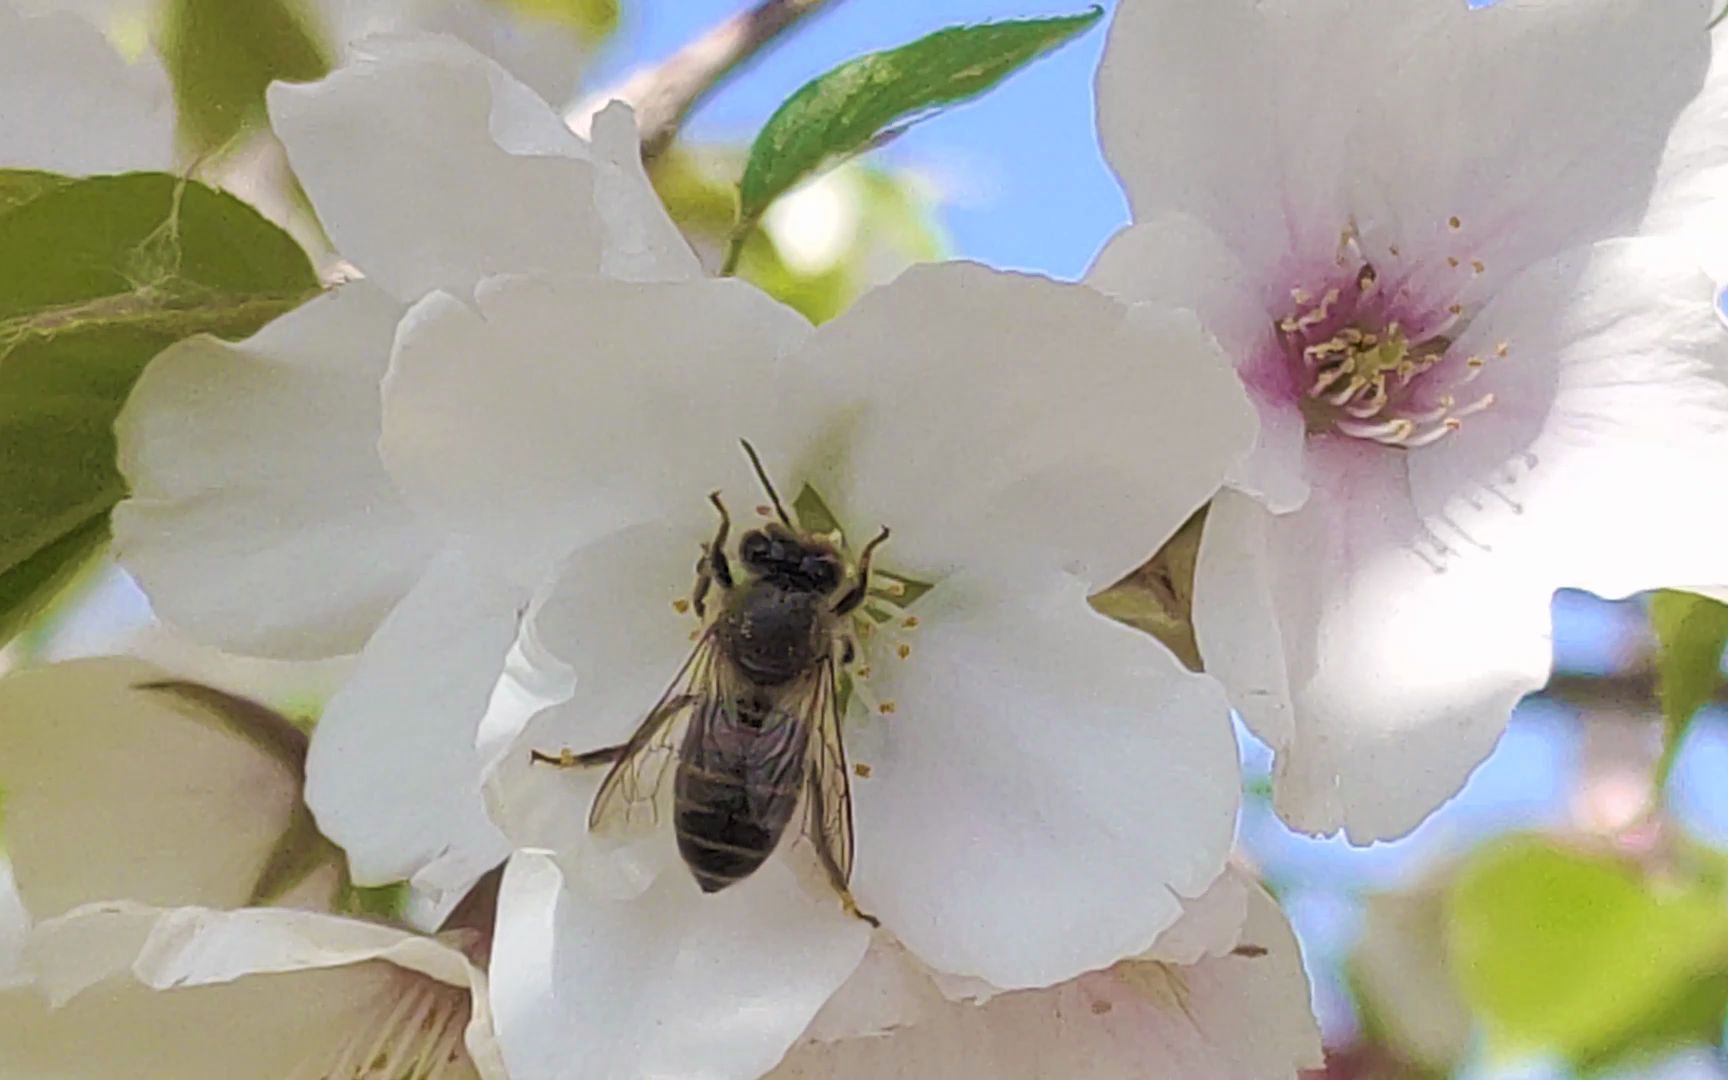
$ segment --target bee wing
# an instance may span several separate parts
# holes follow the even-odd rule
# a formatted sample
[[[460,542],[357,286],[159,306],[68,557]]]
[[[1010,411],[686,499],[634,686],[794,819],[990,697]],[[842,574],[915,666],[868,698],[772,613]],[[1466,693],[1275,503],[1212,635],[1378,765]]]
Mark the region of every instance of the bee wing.
[[[825,662],[806,705],[806,716],[812,731],[806,833],[837,887],[844,889],[850,879],[854,857],[854,828],[849,786],[850,775],[841,730],[841,710],[834,661],[830,658]]]
[[[602,783],[591,807],[588,820],[590,832],[617,839],[650,831],[660,823],[660,793],[671,764],[677,760],[680,738],[691,716],[718,693],[716,651],[712,633],[705,633],[654,707],[632,735]]]

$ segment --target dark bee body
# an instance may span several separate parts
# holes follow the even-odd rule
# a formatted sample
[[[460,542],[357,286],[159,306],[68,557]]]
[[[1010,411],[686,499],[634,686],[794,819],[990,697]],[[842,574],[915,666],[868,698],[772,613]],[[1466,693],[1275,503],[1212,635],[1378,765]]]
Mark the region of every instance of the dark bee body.
[[[832,596],[842,582],[840,557],[830,546],[772,527],[747,533],[739,546],[739,558],[753,578],[734,586],[729,561],[708,555],[709,572],[729,591],[712,627],[721,693],[699,706],[681,744],[675,782],[674,825],[681,854],[703,891],[714,892],[752,874],[776,848],[805,790],[810,726],[802,705],[835,649],[838,620]]]
[[[758,869],[778,845],[797,808],[804,789],[809,728],[802,719],[779,708],[775,694],[752,694],[728,703],[687,728],[680,750],[675,780],[674,827],[680,853],[703,892],[715,892],[746,877]]]
[[[722,520],[698,564],[692,607],[704,619],[710,587],[720,587],[721,603],[682,670],[627,744],[584,754],[534,755],[535,759],[567,766],[612,763],[590,811],[590,829],[614,834],[659,823],[657,800],[668,765],[672,767],[672,822],[680,855],[703,892],[716,892],[750,876],[774,853],[802,805],[805,831],[836,889],[855,913],[847,888],[852,861],[852,832],[848,772],[841,737],[837,671],[851,656],[841,628],[868,595],[870,552],[888,536],[885,529],[863,550],[851,581],[835,543],[793,527],[749,445],[745,445],[781,520],[743,534],[736,555],[746,576],[737,581],[725,545],[731,522],[717,495],[710,497]]]

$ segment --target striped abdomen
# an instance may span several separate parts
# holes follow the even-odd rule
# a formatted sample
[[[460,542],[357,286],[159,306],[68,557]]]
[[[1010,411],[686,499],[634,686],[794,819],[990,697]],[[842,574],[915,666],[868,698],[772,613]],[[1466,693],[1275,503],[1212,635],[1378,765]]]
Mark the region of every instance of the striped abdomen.
[[[805,779],[808,728],[802,718],[777,709],[771,693],[731,700],[717,699],[703,704],[685,733],[675,780],[675,830],[680,853],[703,892],[715,892],[749,876],[773,853],[799,804]]]

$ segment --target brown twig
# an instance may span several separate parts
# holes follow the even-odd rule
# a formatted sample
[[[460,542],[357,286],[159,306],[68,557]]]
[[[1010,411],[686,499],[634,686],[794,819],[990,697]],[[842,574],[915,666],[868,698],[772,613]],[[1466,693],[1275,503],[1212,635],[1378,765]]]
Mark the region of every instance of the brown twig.
[[[687,114],[730,74],[765,52],[788,30],[834,0],[762,0],[753,7],[726,20],[659,63],[634,72],[620,84],[579,102],[565,118],[575,130],[584,130],[594,113],[611,100],[621,100],[634,107],[641,136],[643,160],[651,161],[669,146]]]

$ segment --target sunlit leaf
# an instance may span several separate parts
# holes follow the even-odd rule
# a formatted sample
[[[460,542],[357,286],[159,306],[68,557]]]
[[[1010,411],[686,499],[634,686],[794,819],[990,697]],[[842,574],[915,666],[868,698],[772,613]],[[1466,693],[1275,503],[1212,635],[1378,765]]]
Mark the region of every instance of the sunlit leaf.
[[[1693,718],[1712,698],[1721,682],[1721,663],[1728,640],[1728,605],[1690,592],[1664,591],[1652,596],[1649,612],[1650,623],[1659,643],[1657,664],[1658,686],[1665,727],[1665,744],[1658,778],[1665,781]]]
[[[1527,837],[1495,843],[1476,854],[1459,875],[1448,906],[1450,964],[1464,997],[1482,1020],[1494,1049],[1504,1052],[1552,1051],[1578,1063],[1599,1060],[1673,1026],[1675,1003],[1719,967],[1728,941],[1728,909],[1721,896],[1702,886],[1656,879],[1634,864],[1608,854],[1569,849],[1549,840]]]
[[[1018,69],[1091,27],[1102,17],[1102,7],[1080,15],[947,28],[905,46],[856,58],[807,83],[775,111],[753,144],[740,185],[740,218],[745,223],[755,222],[772,201],[832,160],[865,150],[913,122],[987,91]]]
[[[147,361],[169,343],[200,332],[242,337],[317,293],[318,281],[306,256],[289,237],[237,199],[161,173],[65,181],[0,214],[0,606],[0,630],[11,632],[100,541],[109,509],[124,493],[114,462],[113,421]]]

